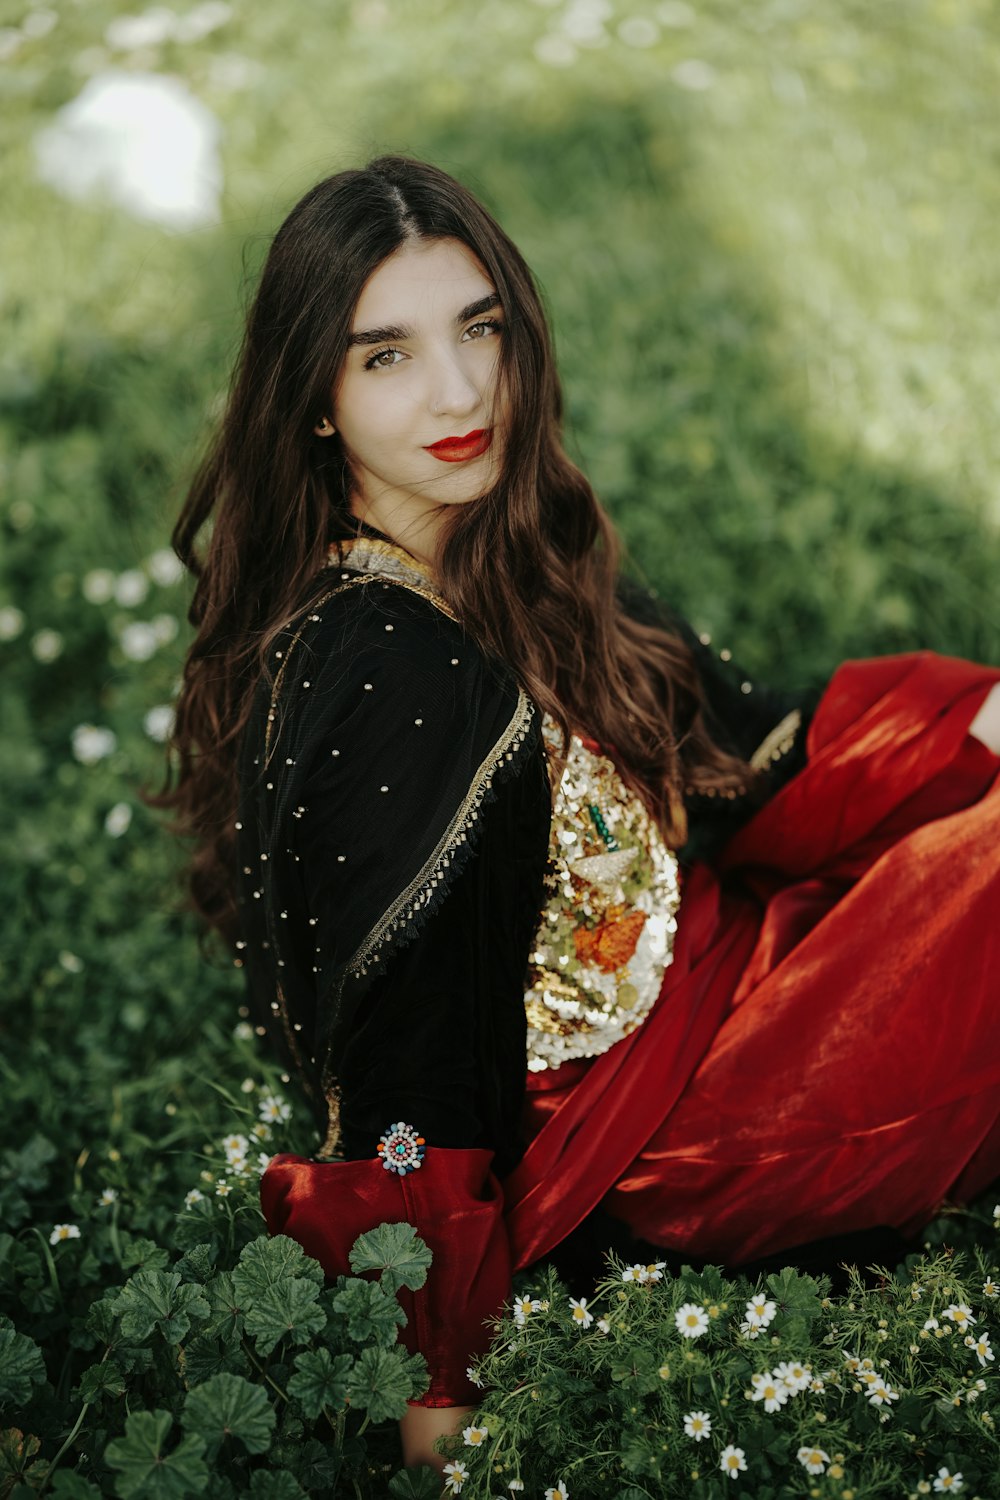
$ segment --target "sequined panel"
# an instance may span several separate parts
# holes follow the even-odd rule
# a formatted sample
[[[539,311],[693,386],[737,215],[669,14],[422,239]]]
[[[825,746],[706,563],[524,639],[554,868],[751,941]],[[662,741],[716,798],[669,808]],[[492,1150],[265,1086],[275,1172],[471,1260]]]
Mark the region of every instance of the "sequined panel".
[[[531,955],[525,1002],[528,1024],[528,1066],[533,1072],[556,1067],[567,1059],[600,1055],[643,1023],[656,999],[672,955],[680,893],[678,862],[640,798],[626,787],[611,760],[590,750],[574,735],[554,800],[545,904]],[[561,748],[561,733],[547,714],[543,719],[543,737],[551,762]]]

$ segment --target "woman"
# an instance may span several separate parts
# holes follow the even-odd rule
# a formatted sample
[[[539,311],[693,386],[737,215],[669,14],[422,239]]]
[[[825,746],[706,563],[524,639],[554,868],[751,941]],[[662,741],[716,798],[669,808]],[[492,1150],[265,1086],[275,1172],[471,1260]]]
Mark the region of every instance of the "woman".
[[[403,1424],[407,1461],[434,1460],[430,1441],[461,1423],[475,1392],[466,1375],[519,1268],[549,1254],[595,1218],[642,1243],[736,1264],[880,1224],[915,1233],[950,1195],[979,1192],[1000,1172],[1000,1051],[992,1044],[1000,826],[1000,671],[926,653],[844,665],[813,705],[779,700],[733,674],[683,623],[619,580],[616,538],[590,487],[560,447],[560,394],[542,310],[525,261],[483,207],[452,178],[430,166],[389,156],[321,183],[293,209],[270,249],[219,438],[193,486],[174,543],[198,579],[176,737],[182,763],[175,801],[200,839],[192,889],[203,914],[234,943],[259,1019],[312,1097],[325,1139],[316,1157],[278,1156],[261,1179],[268,1227],[294,1236],[334,1276],[358,1233],[387,1219],[414,1223],[435,1255],[427,1286],[409,1299],[406,1339],[429,1360],[431,1387]],[[210,517],[213,531],[202,556],[194,543]]]

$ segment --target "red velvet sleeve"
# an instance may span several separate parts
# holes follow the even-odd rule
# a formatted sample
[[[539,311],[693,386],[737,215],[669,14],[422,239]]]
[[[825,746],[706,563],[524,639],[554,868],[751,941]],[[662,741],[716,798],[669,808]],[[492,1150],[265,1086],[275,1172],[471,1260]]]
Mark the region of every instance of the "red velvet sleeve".
[[[492,1333],[485,1320],[497,1315],[510,1294],[511,1272],[509,1245],[503,1215],[503,1192],[491,1169],[493,1152],[487,1149],[456,1149],[428,1146],[421,1167],[401,1175],[383,1169],[381,1158],[338,1162],[314,1162],[298,1155],[281,1154],[274,1157],[261,1179],[261,1203],[270,1233],[289,1235],[320,1263],[329,1278],[350,1273],[348,1254],[358,1235],[383,1222],[405,1222],[413,1226],[432,1252],[433,1260],[425,1286],[414,1293],[404,1289],[398,1294],[408,1321],[400,1337],[407,1350],[424,1355],[430,1374],[429,1390],[414,1404],[430,1407],[476,1404],[478,1393],[465,1374],[467,1367],[487,1348]]]

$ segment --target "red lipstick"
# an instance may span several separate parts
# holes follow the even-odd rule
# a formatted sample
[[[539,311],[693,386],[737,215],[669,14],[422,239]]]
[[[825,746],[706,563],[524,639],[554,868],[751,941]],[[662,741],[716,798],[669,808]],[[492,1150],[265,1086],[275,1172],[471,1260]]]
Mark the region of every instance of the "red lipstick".
[[[492,442],[492,429],[477,429],[462,437],[448,437],[432,445],[427,445],[425,450],[440,460],[447,462],[456,462],[465,461],[480,456],[486,452]]]

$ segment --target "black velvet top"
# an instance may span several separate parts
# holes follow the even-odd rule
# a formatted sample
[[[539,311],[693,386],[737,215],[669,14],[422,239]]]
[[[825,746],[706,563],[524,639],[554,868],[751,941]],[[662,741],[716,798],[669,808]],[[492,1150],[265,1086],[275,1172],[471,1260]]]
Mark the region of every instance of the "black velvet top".
[[[275,682],[262,682],[241,750],[239,846],[242,961],[256,1018],[307,1088],[321,1133],[333,1119],[322,1154],[370,1158],[390,1121],[410,1120],[432,1145],[491,1148],[501,1178],[524,1150],[518,1133],[525,1088],[525,973],[542,903],[552,802],[538,713],[505,665],[487,657],[431,591],[349,567],[334,567],[274,650]],[[689,799],[690,837],[681,859],[710,858],[760,801],[803,763],[808,706],[752,685],[646,594],[622,584],[628,610],[678,631],[692,648],[712,728],[719,742],[748,759],[786,721],[757,793],[730,800],[700,796]],[[796,733],[786,717],[793,708],[804,710]]]

